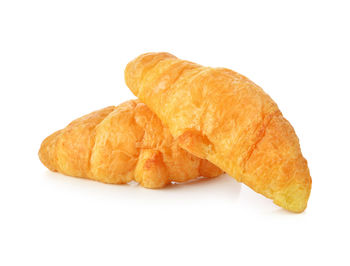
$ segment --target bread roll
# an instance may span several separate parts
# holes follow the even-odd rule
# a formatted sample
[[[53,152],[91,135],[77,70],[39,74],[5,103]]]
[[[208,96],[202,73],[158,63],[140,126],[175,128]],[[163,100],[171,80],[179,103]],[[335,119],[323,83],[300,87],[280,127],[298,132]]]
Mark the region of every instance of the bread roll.
[[[168,129],[164,127],[159,119],[145,105],[137,100],[131,100],[116,107],[112,106],[91,113],[73,121],[67,127],[52,134],[43,141],[39,153],[39,158],[46,167],[53,171],[57,171],[66,175],[87,178],[105,183],[118,184],[124,184],[134,180],[138,182],[143,186],[149,188],[161,188],[172,182],[184,182],[201,176],[208,177],[214,177],[220,175],[222,171],[206,160],[198,158],[179,147],[177,141],[173,139]]]
[[[128,86],[134,94],[152,110],[168,128],[181,147],[200,158],[206,159],[254,190],[273,200],[275,204],[294,212],[301,212],[306,208],[312,184],[307,163],[301,152],[298,139],[292,126],[283,116],[275,102],[258,86],[244,76],[229,69],[205,67],[188,61],[181,60],[168,53],[148,53],[140,56],[129,63],[125,70],[125,79]]]

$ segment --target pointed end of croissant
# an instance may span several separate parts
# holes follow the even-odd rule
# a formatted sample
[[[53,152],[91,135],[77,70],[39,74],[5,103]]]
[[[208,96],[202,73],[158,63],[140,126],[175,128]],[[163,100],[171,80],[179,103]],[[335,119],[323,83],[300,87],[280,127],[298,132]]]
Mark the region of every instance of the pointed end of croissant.
[[[125,81],[127,85],[134,95],[138,97],[140,87],[142,84],[140,83],[143,79],[147,72],[160,62],[160,61],[171,58],[177,58],[173,55],[165,52],[158,52],[160,53],[153,52],[149,52],[151,53],[146,53],[139,56],[133,60],[128,63],[125,69],[124,74]]]
[[[58,137],[61,131],[58,131],[53,134],[47,137],[42,143],[38,152],[38,155],[40,160],[49,170],[53,171],[57,171],[56,166],[55,168],[54,158],[56,151],[55,145]]]
[[[301,213],[302,212],[306,209],[311,189],[311,184],[308,186],[304,186],[306,185],[296,183],[292,183],[284,189],[280,191],[274,195],[274,203],[284,208],[289,211],[297,213]]]

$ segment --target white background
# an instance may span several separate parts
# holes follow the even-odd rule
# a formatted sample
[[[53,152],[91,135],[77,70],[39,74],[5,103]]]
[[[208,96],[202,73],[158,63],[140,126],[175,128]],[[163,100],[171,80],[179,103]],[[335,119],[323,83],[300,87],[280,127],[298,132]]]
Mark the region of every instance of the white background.
[[[307,265],[349,265],[350,220],[349,216],[350,190],[349,160],[350,22],[349,1],[167,1],[5,1],[0,1],[0,106],[1,110],[0,153],[0,265]],[[97,109],[110,105],[115,105],[134,97],[124,84],[123,71],[127,63],[140,54],[151,51],[168,51],[181,58],[210,66],[219,66],[231,68],[247,76],[263,88],[278,104],[286,118],[290,120],[300,139],[303,154],[307,158],[313,180],[313,187],[307,210],[301,214],[293,214],[281,209],[265,198],[227,176],[183,185],[174,185],[162,190],[148,190],[135,185],[114,186],[65,176],[50,172],[38,161],[37,152],[43,139],[76,118]]]

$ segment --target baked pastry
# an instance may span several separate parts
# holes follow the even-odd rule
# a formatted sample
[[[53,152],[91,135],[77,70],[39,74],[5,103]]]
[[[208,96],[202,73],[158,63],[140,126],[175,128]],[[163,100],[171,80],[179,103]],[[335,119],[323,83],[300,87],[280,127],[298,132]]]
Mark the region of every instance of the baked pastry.
[[[168,129],[163,126],[161,122],[150,110],[146,105],[136,100],[130,100],[116,107],[112,106],[96,111],[75,120],[65,128],[54,133],[44,140],[39,151],[39,158],[46,167],[53,171],[57,171],[67,175],[86,178],[112,184],[124,184],[134,180],[138,182],[143,186],[149,188],[161,188],[172,182],[184,182],[201,176],[208,177],[214,177],[220,175],[222,171],[206,160],[198,158],[179,147],[177,141],[173,139]]]
[[[275,204],[294,212],[301,212],[306,208],[312,184],[307,163],[301,152],[298,139],[292,126],[283,116],[275,102],[258,86],[244,76],[229,69],[205,67],[197,64],[179,59],[168,53],[148,53],[140,56],[129,63],[125,70],[125,79],[128,86],[134,94],[152,110],[168,128],[181,147],[201,158],[208,160],[238,180],[244,183],[257,192],[273,200]]]

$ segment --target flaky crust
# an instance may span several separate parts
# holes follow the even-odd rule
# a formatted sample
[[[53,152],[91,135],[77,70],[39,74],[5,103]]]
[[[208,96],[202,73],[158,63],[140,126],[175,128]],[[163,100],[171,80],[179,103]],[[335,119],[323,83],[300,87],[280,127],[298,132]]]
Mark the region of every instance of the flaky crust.
[[[179,59],[169,53],[150,53],[139,56],[128,64],[125,70],[125,80],[132,92],[154,112],[169,129],[174,138],[178,140],[181,147],[201,158],[207,159],[229,174],[258,192],[273,200],[276,204],[294,212],[301,212],[306,208],[311,188],[311,179],[306,161],[302,156],[298,139],[291,125],[282,115],[276,104],[262,89],[247,78],[229,69],[205,67],[197,64]]]
[[[46,167],[53,171],[57,171],[67,175],[86,178],[106,183],[123,184],[135,180],[145,187],[150,188],[161,188],[173,181],[178,182],[184,182],[201,176],[208,177],[214,177],[219,175],[223,172],[208,161],[198,158],[179,147],[178,143],[174,140],[169,131],[146,105],[136,100],[131,100],[116,107],[112,106],[93,112],[71,122],[67,127],[52,134],[44,140],[39,151],[39,158]]]

